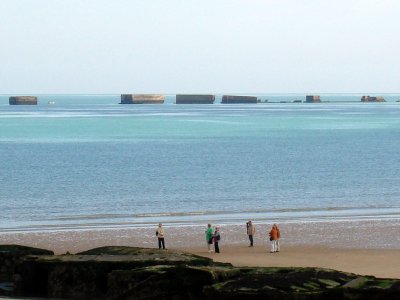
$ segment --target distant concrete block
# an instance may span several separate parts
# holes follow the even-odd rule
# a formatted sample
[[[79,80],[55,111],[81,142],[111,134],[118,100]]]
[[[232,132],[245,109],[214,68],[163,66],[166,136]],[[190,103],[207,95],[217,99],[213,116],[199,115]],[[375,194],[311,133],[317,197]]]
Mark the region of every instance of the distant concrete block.
[[[257,97],[253,96],[242,96],[228,95],[224,95],[222,98],[222,99],[221,103],[226,104],[241,104],[256,103],[258,102]]]
[[[321,101],[320,96],[318,95],[307,95],[306,98],[306,103],[320,103]]]
[[[215,95],[208,95],[188,94],[177,94],[176,97],[176,104],[213,104],[215,100]]]
[[[165,95],[155,94],[122,94],[121,97],[121,103],[119,104],[163,104],[165,99]]]
[[[37,105],[38,101],[38,98],[34,96],[11,96],[13,97],[9,97],[9,105]]]
[[[361,98],[361,102],[385,102],[387,101],[383,98],[385,97],[379,96],[372,96],[374,97],[368,96],[362,96]]]

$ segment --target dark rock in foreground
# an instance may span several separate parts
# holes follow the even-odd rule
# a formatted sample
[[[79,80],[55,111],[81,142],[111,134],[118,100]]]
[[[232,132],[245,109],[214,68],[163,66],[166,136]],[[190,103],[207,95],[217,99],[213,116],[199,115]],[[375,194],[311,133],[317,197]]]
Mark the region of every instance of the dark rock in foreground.
[[[27,256],[32,255],[55,255],[52,251],[29,247],[17,245],[0,245],[0,295],[10,295],[14,294],[16,283],[20,280],[21,276],[21,267],[23,262]]]
[[[229,264],[215,263],[210,259],[178,251],[161,250],[125,247],[107,247],[97,248],[74,255],[55,256],[46,251],[32,248],[25,251],[17,246],[6,248],[0,247],[0,260],[2,266],[8,261],[8,269],[1,268],[0,295],[8,295],[28,297],[82,299],[243,299],[400,299],[400,280],[390,279],[378,279],[374,277],[358,275],[323,269],[309,268],[236,268]],[[18,257],[15,261],[6,260],[9,256]]]

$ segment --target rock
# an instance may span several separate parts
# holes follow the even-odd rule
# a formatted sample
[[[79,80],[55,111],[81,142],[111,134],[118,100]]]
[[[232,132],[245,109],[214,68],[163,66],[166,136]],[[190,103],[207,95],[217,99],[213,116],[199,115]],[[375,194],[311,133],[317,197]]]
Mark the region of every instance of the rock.
[[[205,287],[205,293],[206,297],[220,299],[326,299],[381,299],[385,297],[388,299],[400,299],[400,291],[398,286],[400,280],[385,279],[383,285],[381,279],[377,279],[373,277],[360,277],[357,275],[331,270],[311,268],[248,268],[242,270],[241,275],[233,280],[220,283]],[[358,282],[371,283],[385,287],[380,290],[375,286],[370,284],[352,285],[348,283]]]
[[[42,254],[23,256],[18,263],[13,262],[7,263],[12,271],[8,271],[8,282],[0,282],[0,293],[25,297],[79,299],[139,299],[259,299],[380,299],[384,297],[388,299],[400,299],[400,280],[392,279],[379,279],[369,276],[363,276],[331,270],[314,268],[240,268],[227,264],[214,262],[210,259],[179,251],[110,246],[93,249],[74,255],[48,255],[46,250],[36,249],[32,250]],[[17,253],[23,250],[17,246],[13,246]]]
[[[0,255],[7,253],[15,255],[23,256],[30,255],[54,255],[54,252],[49,250],[32,247],[18,245],[12,244],[8,244],[10,245],[0,245]]]
[[[144,248],[120,246],[108,246],[97,248],[75,254],[77,256],[101,256],[96,258],[96,260],[106,259],[105,260],[115,259],[120,260],[124,257],[131,262],[135,261],[139,264],[151,265],[163,264],[189,264],[195,266],[207,266],[215,264],[212,259],[176,250],[161,250],[150,248]],[[219,265],[227,265],[223,264],[219,263]]]
[[[109,292],[108,299],[118,300],[121,299],[185,299],[204,299],[203,287],[214,283],[223,278],[227,279],[238,274],[237,270],[230,268],[220,268],[216,267],[212,268],[205,268],[181,265],[182,266],[157,266],[140,269],[125,271],[113,271],[109,277]]]
[[[19,274],[19,270],[25,257],[32,255],[51,255],[55,254],[51,251],[42,249],[23,246],[17,245],[0,245],[0,295],[10,295],[14,293],[14,290],[18,288],[20,281],[21,277]]]
[[[161,265],[165,266],[170,265],[176,268],[189,265],[194,266],[209,266],[214,264],[211,259],[198,256],[187,253],[176,251],[148,249],[128,247],[111,247],[113,246],[93,249],[73,255],[47,256],[28,257],[21,267],[22,279],[19,292],[23,295],[31,295],[43,297],[83,299],[99,299],[107,298],[108,292],[108,277],[114,271],[134,270]]]
[[[48,250],[30,247],[17,245],[0,245],[0,282],[9,281],[13,281],[13,276],[16,272],[16,268],[19,267],[22,262],[23,258],[29,255],[53,255],[54,253]]]

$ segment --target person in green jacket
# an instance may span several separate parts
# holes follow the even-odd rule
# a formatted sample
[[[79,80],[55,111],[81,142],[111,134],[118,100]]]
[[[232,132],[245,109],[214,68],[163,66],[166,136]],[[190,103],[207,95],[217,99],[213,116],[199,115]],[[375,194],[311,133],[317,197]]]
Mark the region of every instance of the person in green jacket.
[[[208,249],[208,252],[212,252],[211,248],[213,236],[213,230],[210,223],[209,225],[208,223],[207,228],[205,232],[205,236]]]

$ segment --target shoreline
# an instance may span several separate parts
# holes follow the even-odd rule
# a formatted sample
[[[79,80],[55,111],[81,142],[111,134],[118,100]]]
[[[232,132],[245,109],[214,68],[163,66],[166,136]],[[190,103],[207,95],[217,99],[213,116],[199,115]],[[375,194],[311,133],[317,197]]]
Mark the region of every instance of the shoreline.
[[[400,238],[399,234],[400,220],[395,219],[389,220],[365,220],[325,222],[324,221],[291,223],[278,224],[281,232],[281,243],[282,247],[293,246],[306,246],[351,249],[395,249],[400,250]],[[156,243],[155,233],[158,223],[153,226],[139,228],[135,227],[69,230],[43,231],[8,232],[0,232],[0,244],[20,244],[53,250],[57,255],[68,252],[75,253],[91,248],[107,245],[118,245],[144,247],[154,247]],[[167,247],[176,248],[195,248],[203,246],[205,242],[204,232],[207,224],[199,224],[191,226],[176,226],[165,222],[164,227]],[[240,225],[231,224],[226,225],[215,223],[211,224],[220,226],[221,240],[221,245],[230,245],[235,246],[248,244],[245,221]],[[254,238],[255,245],[269,245],[268,233],[273,223],[267,223],[253,222],[257,228]]]

